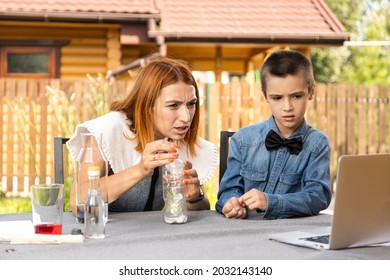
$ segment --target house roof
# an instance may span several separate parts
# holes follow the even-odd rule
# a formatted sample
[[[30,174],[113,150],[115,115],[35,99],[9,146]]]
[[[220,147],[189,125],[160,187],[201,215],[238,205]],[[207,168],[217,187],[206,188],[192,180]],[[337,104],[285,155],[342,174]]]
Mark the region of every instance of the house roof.
[[[208,0],[186,1],[164,0],[161,4],[161,30],[156,32],[167,38],[205,38],[219,40],[223,38],[227,40],[246,40],[276,42],[276,41],[305,40],[313,42],[320,41],[345,41],[348,37],[343,26],[322,0],[249,0],[238,1],[234,0]]]
[[[148,32],[149,37],[163,36],[166,41],[193,42],[226,42],[281,43],[324,44],[341,45],[344,41],[349,39],[349,34],[345,32],[344,27],[322,0],[241,0],[143,0],[47,0],[0,0],[0,20],[8,19],[54,21],[84,21],[109,22],[113,21],[126,24],[132,21],[145,21],[145,19],[154,19],[157,24],[151,26]]]
[[[156,9],[153,0],[72,0],[0,0],[0,20],[29,20],[51,22],[55,22],[59,21],[64,22],[124,22],[122,23],[137,21],[141,21],[150,18],[159,18],[160,11]]]
[[[107,0],[103,1],[101,0],[26,0],[0,0],[0,8],[1,12],[43,12],[43,11],[50,12],[90,12],[94,13],[98,12],[105,13],[149,13],[156,12],[153,1],[149,0]]]

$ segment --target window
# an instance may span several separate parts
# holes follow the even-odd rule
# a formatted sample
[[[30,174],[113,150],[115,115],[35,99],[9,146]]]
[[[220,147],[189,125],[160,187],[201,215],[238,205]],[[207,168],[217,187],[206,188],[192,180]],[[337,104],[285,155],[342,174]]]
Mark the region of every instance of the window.
[[[60,47],[66,43],[64,42],[54,42],[50,41],[40,42],[28,42],[25,41],[21,42],[0,42],[0,77],[19,78],[59,78],[60,53]]]
[[[28,77],[45,78],[54,78],[55,76],[53,66],[54,55],[52,48],[47,48],[33,47],[29,48],[25,47],[4,47],[1,52],[2,70],[1,72],[3,77],[17,77],[24,78]]]

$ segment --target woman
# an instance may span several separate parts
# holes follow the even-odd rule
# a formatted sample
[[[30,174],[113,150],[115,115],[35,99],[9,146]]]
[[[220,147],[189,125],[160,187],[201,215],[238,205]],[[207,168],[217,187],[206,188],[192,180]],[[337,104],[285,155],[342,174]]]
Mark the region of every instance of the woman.
[[[96,137],[102,134],[102,149],[106,154],[110,167],[111,174],[108,178],[106,187],[108,192],[109,211],[124,212],[155,210],[161,210],[164,205],[162,194],[162,179],[158,168],[171,162],[176,158],[180,158],[186,164],[183,173],[183,183],[188,186],[186,195],[188,210],[210,209],[210,204],[204,193],[203,186],[213,175],[216,168],[218,157],[216,146],[198,136],[199,120],[199,93],[196,82],[187,64],[182,61],[164,57],[151,61],[139,72],[131,92],[122,99],[112,103],[108,114],[86,122],[77,126],[75,133],[67,143],[70,153],[75,161],[81,146],[80,133],[85,132],[93,133]],[[71,207],[75,214],[75,191],[72,187],[71,194]],[[87,187],[83,187],[84,191],[80,198],[83,202],[86,196]],[[88,178],[82,178],[83,183],[87,184]],[[152,180],[153,173],[156,177]]]

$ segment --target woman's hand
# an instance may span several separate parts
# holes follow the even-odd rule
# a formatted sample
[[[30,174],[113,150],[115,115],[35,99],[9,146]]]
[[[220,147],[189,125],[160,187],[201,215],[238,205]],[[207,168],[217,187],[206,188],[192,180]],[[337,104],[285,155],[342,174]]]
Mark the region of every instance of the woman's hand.
[[[187,191],[186,196],[187,200],[194,200],[200,196],[200,189],[201,187],[200,182],[197,171],[194,169],[192,169],[192,163],[189,161],[185,161],[185,164],[183,174],[183,182],[187,187]]]
[[[139,164],[139,168],[140,168],[144,178],[152,176],[155,168],[169,163],[179,156],[177,149],[178,149],[178,144],[170,142],[166,140],[157,140],[152,142],[151,142],[146,145],[144,151],[142,152],[142,156],[141,160]]]
[[[185,165],[183,173],[183,182],[187,187],[186,200],[187,198],[187,206],[188,210],[210,210],[210,204],[207,198],[206,194],[202,188],[203,187],[200,182],[196,169],[192,169],[192,163],[188,161],[183,162]],[[201,196],[201,189],[203,193]]]

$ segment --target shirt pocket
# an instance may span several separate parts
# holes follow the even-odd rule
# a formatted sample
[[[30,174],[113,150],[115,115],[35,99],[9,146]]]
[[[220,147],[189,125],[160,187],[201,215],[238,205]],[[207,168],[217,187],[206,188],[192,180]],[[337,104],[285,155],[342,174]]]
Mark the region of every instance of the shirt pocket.
[[[301,190],[301,187],[302,173],[294,173],[292,174],[282,174],[280,175],[279,186],[277,189],[277,193],[282,194],[287,193],[291,193],[296,192]]]
[[[255,188],[261,191],[265,189],[266,185],[266,181],[268,177],[268,172],[262,172],[257,170],[249,169],[241,169],[240,174],[244,180],[245,192],[253,188]]]

